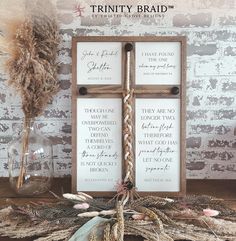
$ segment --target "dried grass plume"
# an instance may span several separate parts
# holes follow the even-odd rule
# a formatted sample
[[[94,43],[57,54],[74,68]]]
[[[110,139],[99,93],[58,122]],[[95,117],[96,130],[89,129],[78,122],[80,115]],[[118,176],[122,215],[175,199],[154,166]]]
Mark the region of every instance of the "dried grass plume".
[[[57,56],[57,51],[59,43],[59,30],[56,15],[53,6],[49,0],[37,0],[33,1],[27,0],[5,0],[0,2],[0,36],[0,53],[5,61],[5,68],[9,78],[8,84],[13,87],[20,96],[22,101],[22,109],[25,116],[24,127],[28,130],[24,133],[22,147],[20,172],[17,183],[18,190],[23,186],[25,172],[24,165],[26,162],[24,153],[28,150],[29,140],[29,127],[34,118],[42,114],[49,102],[59,89],[59,84],[57,78],[57,71],[58,65],[56,60]]]
[[[5,63],[5,68],[9,78],[8,82],[19,94],[22,100],[22,109],[27,120],[28,119],[32,119],[42,114],[48,103],[59,90],[59,86],[57,78],[57,70],[58,66],[56,61],[58,44],[59,44],[59,34],[56,15],[53,9],[53,5],[48,1],[44,0],[38,1],[25,1],[19,0],[17,1],[5,1],[1,2],[1,10],[0,27],[2,34],[0,41],[0,51],[8,59]]]

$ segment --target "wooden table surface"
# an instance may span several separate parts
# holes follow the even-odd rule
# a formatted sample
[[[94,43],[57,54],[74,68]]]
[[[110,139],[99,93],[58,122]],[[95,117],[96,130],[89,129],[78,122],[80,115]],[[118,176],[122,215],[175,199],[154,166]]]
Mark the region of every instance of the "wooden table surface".
[[[228,205],[236,210],[236,180],[187,180],[187,194],[191,194],[200,195],[204,194],[214,196],[219,198],[223,198]],[[24,205],[31,202],[46,201],[53,202],[57,200],[49,193],[44,194],[40,196],[36,197],[27,198],[17,197],[14,193],[10,188],[9,183],[7,178],[0,178],[0,207],[4,207],[13,203],[19,205]],[[52,191],[58,195],[61,195],[62,193],[71,192],[71,178],[56,178],[53,180]],[[19,239],[11,239],[4,237],[0,237],[0,241],[31,241],[35,240],[31,238]],[[126,241],[141,241],[142,239],[137,238],[133,237],[129,237]]]

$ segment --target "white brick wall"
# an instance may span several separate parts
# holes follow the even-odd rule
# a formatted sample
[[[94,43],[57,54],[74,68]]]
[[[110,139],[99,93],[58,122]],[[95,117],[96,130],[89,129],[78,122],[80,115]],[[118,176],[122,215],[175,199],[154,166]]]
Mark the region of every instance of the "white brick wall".
[[[78,35],[88,35],[92,36],[101,35],[124,35],[128,36],[159,35],[184,35],[188,36],[187,62],[188,66],[187,74],[187,178],[236,178],[236,143],[235,139],[236,131],[236,46],[236,3],[232,0],[216,0],[160,1],[169,5],[174,5],[174,9],[170,9],[161,18],[106,18],[98,19],[92,18],[89,8],[89,4],[100,3],[104,4],[109,1],[81,0],[77,2],[73,0],[54,0],[57,7],[58,17],[60,22],[62,41],[60,45],[59,58],[61,65],[59,72],[59,77],[62,89],[45,111],[45,115],[39,118],[38,122],[41,127],[41,131],[50,137],[54,142],[55,176],[69,175],[71,170],[71,102],[70,98],[71,64],[71,37]],[[7,176],[6,165],[7,160],[6,151],[7,143],[18,129],[22,121],[22,116],[19,100],[4,83],[4,75],[0,72],[0,176]],[[77,17],[73,10],[78,2],[85,10],[84,17]],[[139,4],[156,4],[156,1],[142,0]],[[110,0],[109,4],[122,4],[122,2],[115,0]],[[124,4],[135,4],[136,1],[124,1]]]

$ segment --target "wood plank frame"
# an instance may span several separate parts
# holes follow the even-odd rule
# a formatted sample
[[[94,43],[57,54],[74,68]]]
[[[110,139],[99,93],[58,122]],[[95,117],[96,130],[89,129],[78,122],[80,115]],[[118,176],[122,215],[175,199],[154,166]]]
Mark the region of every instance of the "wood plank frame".
[[[186,74],[186,37],[182,36],[164,36],[124,37],[117,37],[83,36],[81,37],[73,37],[72,42],[72,192],[77,193],[77,105],[78,91],[81,86],[88,88],[88,94],[85,96],[80,96],[80,98],[92,98],[97,97],[104,98],[117,97],[122,98],[122,93],[124,85],[125,73],[125,55],[123,50],[122,53],[122,81],[121,86],[117,85],[108,85],[113,87],[112,88],[107,85],[77,85],[77,42],[121,42],[123,47],[127,42],[132,43],[139,42],[180,42],[181,46],[181,78],[179,88],[181,92],[177,95],[170,97],[170,95],[166,93],[155,93],[141,94],[140,98],[180,98],[180,164],[180,192],[138,192],[141,196],[158,194],[160,196],[183,196],[186,192],[186,167],[185,169],[186,161],[186,122],[185,118],[186,114]],[[86,192],[98,197],[111,197],[115,195],[115,192]],[[168,85],[151,85],[152,89],[165,90],[171,91],[172,86]],[[136,87],[137,93],[147,87],[141,85],[135,86],[135,81],[134,81],[131,87]],[[135,64],[135,51],[133,51],[131,57],[133,64]],[[131,71],[131,78],[135,80],[135,71]],[[124,163],[122,170],[124,177]]]

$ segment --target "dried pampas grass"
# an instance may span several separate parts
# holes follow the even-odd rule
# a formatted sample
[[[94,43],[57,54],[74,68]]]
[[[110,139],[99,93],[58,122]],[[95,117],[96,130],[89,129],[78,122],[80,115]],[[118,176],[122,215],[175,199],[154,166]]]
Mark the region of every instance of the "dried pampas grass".
[[[59,42],[59,34],[56,17],[52,7],[48,1],[36,1],[35,4],[21,6],[19,13],[24,13],[23,19],[19,19],[19,15],[15,18],[2,20],[3,32],[2,42],[1,46],[4,46],[1,51],[9,56],[5,66],[6,70],[9,75],[9,85],[14,87],[16,91],[20,94],[22,101],[22,108],[25,115],[26,119],[31,119],[41,115],[48,103],[59,90],[59,86],[56,74],[58,65],[56,61],[57,49]],[[47,11],[45,11],[45,5],[47,2]],[[13,12],[10,16],[14,16]]]
[[[44,0],[33,1],[23,0],[13,1],[9,0],[1,2],[1,10],[0,27],[1,31],[0,46],[0,53],[6,58],[5,67],[7,73],[9,77],[8,84],[13,87],[20,96],[22,101],[22,109],[25,115],[24,126],[27,130],[36,116],[41,115],[49,102],[59,89],[59,84],[57,78],[57,71],[58,65],[56,61],[58,44],[59,44],[59,31],[55,12],[50,1]],[[17,189],[23,185],[24,167],[24,154],[28,147],[29,130],[25,132],[22,149],[21,170],[18,180]]]

